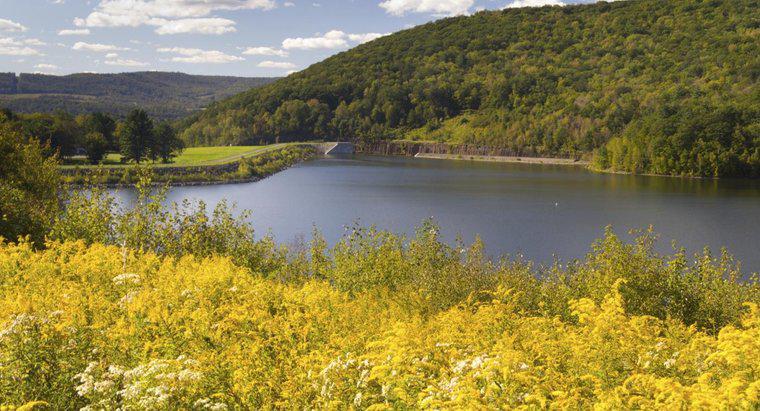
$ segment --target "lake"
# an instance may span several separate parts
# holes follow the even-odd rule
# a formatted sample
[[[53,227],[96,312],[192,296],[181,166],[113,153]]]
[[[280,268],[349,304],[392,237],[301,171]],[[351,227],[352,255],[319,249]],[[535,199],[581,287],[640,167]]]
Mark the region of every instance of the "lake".
[[[441,227],[445,239],[452,241],[458,233],[469,243],[479,234],[491,256],[520,255],[539,263],[550,264],[556,257],[564,261],[585,256],[594,240],[601,237],[607,224],[627,240],[629,229],[645,229],[651,224],[660,236],[659,251],[672,252],[671,240],[675,240],[690,252],[697,252],[709,245],[717,256],[723,246],[743,262],[743,272],[760,272],[760,182],[747,180],[707,180],[603,174],[597,174],[577,167],[475,162],[356,155],[321,159],[304,163],[256,183],[172,188],[167,200],[202,199],[212,206],[224,198],[253,213],[252,222],[260,234],[270,231],[279,242],[288,243],[309,238],[314,226],[318,227],[332,244],[355,222],[410,235],[424,219],[432,217]],[[135,194],[123,190],[118,194],[128,203]]]

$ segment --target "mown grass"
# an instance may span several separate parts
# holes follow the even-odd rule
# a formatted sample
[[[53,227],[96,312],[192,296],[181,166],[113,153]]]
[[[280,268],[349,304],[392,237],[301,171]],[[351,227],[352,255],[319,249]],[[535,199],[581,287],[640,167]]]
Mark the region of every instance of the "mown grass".
[[[107,166],[67,168],[61,171],[64,176],[63,181],[68,184],[77,184],[130,185],[135,184],[143,173],[151,174],[154,182],[174,184],[201,184],[231,182],[252,181],[268,176],[314,156],[316,152],[314,146],[293,144],[278,144],[263,147],[240,154],[235,154],[214,160],[187,162],[183,164],[173,163],[166,165],[154,165],[147,163],[126,165],[121,167]]]
[[[283,144],[268,146],[230,146],[208,147],[195,147],[187,148],[169,164],[145,162],[145,164],[158,167],[193,166],[213,165],[224,164],[236,161],[241,158],[258,154],[284,146]],[[104,160],[102,165],[106,167],[126,167],[131,165],[121,163],[121,155],[117,153],[110,153]],[[76,157],[67,161],[62,167],[97,167],[87,163],[85,158]]]

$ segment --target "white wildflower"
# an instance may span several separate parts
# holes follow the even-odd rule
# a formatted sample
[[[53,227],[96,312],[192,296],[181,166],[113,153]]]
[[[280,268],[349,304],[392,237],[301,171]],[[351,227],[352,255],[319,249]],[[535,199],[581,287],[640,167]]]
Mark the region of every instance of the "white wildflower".
[[[123,273],[113,277],[112,282],[117,285],[140,285],[140,278],[138,274],[134,273]]]
[[[125,308],[127,304],[131,303],[134,299],[139,293],[136,291],[130,291],[121,298],[118,303],[121,308]]]
[[[99,381],[94,384],[94,392],[99,393],[103,393],[111,390],[115,385],[114,381],[108,380],[102,380],[104,381]]]

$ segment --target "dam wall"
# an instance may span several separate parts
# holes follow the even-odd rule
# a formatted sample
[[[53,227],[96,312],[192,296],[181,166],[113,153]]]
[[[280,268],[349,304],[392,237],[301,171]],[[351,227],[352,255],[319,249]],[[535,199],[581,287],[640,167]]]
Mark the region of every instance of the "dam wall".
[[[419,154],[436,155],[486,156],[501,157],[542,157],[542,154],[530,148],[516,150],[508,148],[502,148],[476,145],[439,143],[429,142],[399,141],[382,141],[370,143],[356,143],[356,152],[364,154],[389,155],[414,156]],[[573,159],[573,156],[567,156],[555,155],[554,157]]]
[[[326,143],[322,143],[316,144],[317,149],[319,153],[326,155],[347,154],[352,154],[356,153],[354,144],[349,142],[328,142]]]

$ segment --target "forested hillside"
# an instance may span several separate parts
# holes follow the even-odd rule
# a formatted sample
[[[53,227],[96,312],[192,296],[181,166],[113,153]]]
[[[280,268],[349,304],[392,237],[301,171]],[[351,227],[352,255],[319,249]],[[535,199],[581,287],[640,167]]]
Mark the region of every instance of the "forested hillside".
[[[758,0],[701,1],[697,0],[634,0],[574,6],[514,9],[481,12],[472,16],[449,18],[384,37],[335,56],[270,85],[250,91],[214,105],[188,122],[183,137],[188,143],[199,145],[322,138],[365,141],[400,138],[469,143],[537,152],[542,155],[594,155],[596,168],[669,174],[716,176],[760,176],[760,21]]]
[[[274,81],[272,78],[250,78],[215,76],[200,76],[181,73],[153,72],[136,72],[134,73],[106,74],[83,73],[61,76],[21,73],[18,77],[13,73],[0,73],[0,106],[22,113],[49,112],[60,110],[75,114],[98,112],[106,112],[122,116],[137,106],[144,108],[152,115],[162,119],[174,119],[182,117],[199,110],[216,100],[225,98]]]

